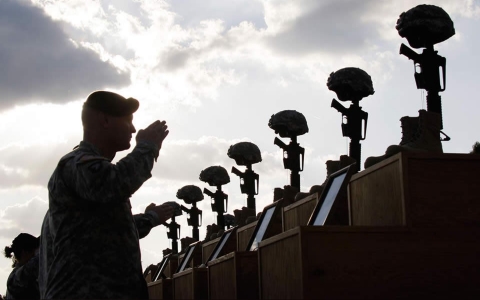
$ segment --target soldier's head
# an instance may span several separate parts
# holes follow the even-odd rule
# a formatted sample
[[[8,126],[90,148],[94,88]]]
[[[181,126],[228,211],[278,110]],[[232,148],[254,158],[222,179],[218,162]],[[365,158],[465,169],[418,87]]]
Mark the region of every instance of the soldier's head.
[[[13,258],[14,264],[18,262],[23,265],[27,261],[34,256],[35,251],[39,248],[39,238],[33,236],[27,233],[20,233],[12,242],[12,246],[6,246],[4,249],[4,254],[6,258]]]
[[[133,113],[139,108],[139,102],[133,98],[126,98],[116,93],[105,91],[96,91],[89,95],[83,106],[82,113],[82,121],[84,132],[84,140],[91,142],[101,150],[114,153],[130,148],[130,142],[133,134],[136,130],[132,122],[133,118]]]

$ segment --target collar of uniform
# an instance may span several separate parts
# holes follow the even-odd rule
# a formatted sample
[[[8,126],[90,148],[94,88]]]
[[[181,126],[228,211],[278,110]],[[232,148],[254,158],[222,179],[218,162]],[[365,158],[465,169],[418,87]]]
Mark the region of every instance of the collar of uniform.
[[[92,154],[93,154],[104,157],[96,146],[86,141],[81,141],[78,147],[80,150],[88,152]],[[109,158],[108,160],[111,162],[111,161]]]

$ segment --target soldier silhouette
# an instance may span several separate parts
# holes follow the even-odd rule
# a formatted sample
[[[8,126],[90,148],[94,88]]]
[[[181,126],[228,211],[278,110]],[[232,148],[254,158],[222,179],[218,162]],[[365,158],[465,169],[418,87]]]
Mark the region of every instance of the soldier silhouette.
[[[131,97],[127,99],[115,93],[104,91],[96,91],[88,96],[82,108],[83,139],[75,149],[61,158],[48,183],[49,197],[49,208],[43,221],[40,245],[40,268],[39,281],[40,295],[42,299],[90,298],[148,298],[147,286],[142,272],[139,239],[147,235],[153,227],[169,219],[173,213],[173,209],[168,203],[158,206],[152,203],[148,206],[143,214],[132,215],[130,198],[151,175],[151,171],[158,156],[163,142],[169,132],[165,121],[156,121],[136,134],[136,145],[130,153],[115,164],[110,163],[117,152],[129,149],[132,135],[136,130],[132,122],[134,112],[139,108],[139,102]]]
[[[5,257],[12,258],[14,262],[12,270],[7,280],[7,284],[6,299],[40,299],[39,289],[37,280],[39,267],[38,251],[39,245],[39,238],[33,236],[27,233],[20,233],[12,242],[11,246],[6,246],[4,249]]]

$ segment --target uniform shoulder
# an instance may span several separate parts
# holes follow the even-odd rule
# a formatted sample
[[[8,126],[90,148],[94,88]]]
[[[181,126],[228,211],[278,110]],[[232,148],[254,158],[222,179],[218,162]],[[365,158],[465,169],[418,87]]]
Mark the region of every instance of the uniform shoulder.
[[[109,161],[108,159],[99,155],[88,153],[83,153],[76,156],[75,162],[78,164],[84,164],[92,162],[103,161]]]
[[[65,164],[76,156],[75,150],[73,151],[72,151],[62,157],[59,161],[59,165],[63,165]]]
[[[82,164],[86,164],[94,162],[97,162],[108,161],[108,159],[94,152],[81,148],[75,148],[74,150],[63,156],[60,160],[60,165],[65,165],[67,164],[72,166]]]

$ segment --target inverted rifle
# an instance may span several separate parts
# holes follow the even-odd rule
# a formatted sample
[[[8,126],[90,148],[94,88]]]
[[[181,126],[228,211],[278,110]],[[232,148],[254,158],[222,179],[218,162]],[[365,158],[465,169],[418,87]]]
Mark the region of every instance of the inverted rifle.
[[[211,203],[211,207],[214,212],[217,212],[217,225],[221,227],[220,228],[224,229],[225,228],[225,224],[223,216],[223,213],[226,213],[228,208],[228,195],[227,195],[221,191],[221,186],[218,186],[217,192],[213,193],[206,188],[204,188],[203,193],[211,197],[212,198]]]
[[[417,89],[424,89],[430,92],[437,92],[444,91],[446,86],[446,59],[443,57],[437,54],[439,52],[433,50],[433,45],[427,48],[420,54],[414,51],[403,43],[402,42],[399,53],[414,61],[415,72],[414,76],[416,81]],[[440,68],[442,71],[442,84],[440,80]]]
[[[349,156],[355,159],[357,163],[356,162],[357,171],[361,170],[360,169],[361,153],[361,147],[360,140],[364,140],[366,136],[368,117],[368,113],[363,111],[359,105],[359,101],[353,101],[349,108],[346,108],[337,101],[338,100],[333,99],[331,105],[335,109],[342,114],[342,135],[351,139],[350,143],[350,147]],[[343,120],[346,120],[345,124]],[[363,126],[363,132],[361,131]]]

